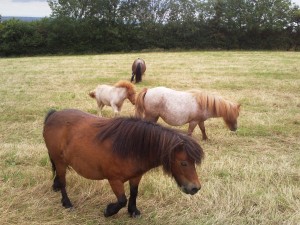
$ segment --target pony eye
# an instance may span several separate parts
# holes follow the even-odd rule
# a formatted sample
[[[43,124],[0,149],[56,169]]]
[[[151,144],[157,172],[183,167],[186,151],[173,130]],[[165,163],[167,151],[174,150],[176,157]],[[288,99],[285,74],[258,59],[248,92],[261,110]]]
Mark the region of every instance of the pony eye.
[[[181,166],[186,167],[188,165],[187,161],[182,161],[180,162]]]

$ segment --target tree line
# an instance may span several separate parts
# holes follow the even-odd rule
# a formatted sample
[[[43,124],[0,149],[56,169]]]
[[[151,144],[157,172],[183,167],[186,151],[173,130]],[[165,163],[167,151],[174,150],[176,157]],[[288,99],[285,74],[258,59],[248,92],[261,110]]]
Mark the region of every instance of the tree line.
[[[137,51],[147,49],[203,49],[284,50],[300,50],[300,11],[299,6],[294,4],[289,0],[160,0],[47,0],[52,12],[51,16],[37,21],[27,22],[15,19],[1,21],[0,15],[0,56],[21,55],[87,53],[117,52]]]

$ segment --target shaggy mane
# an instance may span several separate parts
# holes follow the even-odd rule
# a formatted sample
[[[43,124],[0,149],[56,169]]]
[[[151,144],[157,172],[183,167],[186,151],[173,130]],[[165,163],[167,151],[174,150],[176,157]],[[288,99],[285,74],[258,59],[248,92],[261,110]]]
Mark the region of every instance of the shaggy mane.
[[[113,86],[117,87],[126,88],[128,93],[132,93],[130,94],[136,93],[135,88],[135,86],[131,83],[127,81],[119,81]]]
[[[231,120],[231,119],[235,119],[238,117],[240,109],[240,105],[232,102],[223,98],[220,96],[213,95],[202,91],[192,90],[188,92],[191,92],[195,97],[199,105],[202,109],[206,109],[214,114],[214,115],[218,117],[222,117]]]
[[[113,146],[113,151],[122,157],[134,159],[142,165],[154,163],[157,165],[163,165],[163,170],[169,174],[171,173],[171,164],[173,159],[174,151],[178,149],[184,149],[191,158],[198,164],[200,163],[204,156],[204,152],[198,143],[191,137],[183,133],[173,129],[165,127],[155,123],[140,119],[131,117],[128,118],[124,117],[116,117],[118,118],[107,119],[96,125],[100,129],[98,134],[96,135],[97,141],[101,142],[107,139],[111,139]]]

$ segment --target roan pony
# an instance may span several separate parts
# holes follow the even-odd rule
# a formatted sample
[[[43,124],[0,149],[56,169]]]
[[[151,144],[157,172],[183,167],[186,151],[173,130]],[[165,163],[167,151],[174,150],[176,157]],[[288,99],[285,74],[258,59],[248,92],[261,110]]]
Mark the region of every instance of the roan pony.
[[[133,82],[135,77],[136,84],[137,83],[138,83],[142,81],[142,75],[145,73],[146,69],[146,65],[144,60],[140,58],[139,58],[135,60],[132,65],[132,73],[131,82]]]
[[[131,83],[127,81],[118,81],[114,86],[108,85],[98,85],[94,90],[89,93],[90,97],[95,98],[97,102],[99,109],[99,115],[102,115],[101,111],[105,105],[110,106],[112,107],[114,112],[114,116],[118,116],[120,113],[123,103],[126,98],[134,105],[135,103],[135,97],[136,95],[135,86]]]
[[[124,183],[129,180],[130,190],[130,195],[128,205],[128,213],[133,217],[138,216],[140,213],[136,206],[136,200],[138,193],[138,187],[143,174],[155,167],[162,165],[164,171],[175,179],[181,190],[187,194],[195,195],[201,187],[196,171],[195,163],[199,165],[204,156],[203,150],[200,146],[193,138],[178,131],[147,121],[136,118],[125,118],[121,117],[109,118],[100,117],[77,110],[73,109],[58,111],[52,110],[45,116],[43,135],[52,165],[54,178],[53,191],[61,191],[62,199],[62,205],[66,208],[73,207],[66,191],[66,169],[70,166],[79,174],[88,179],[98,180],[107,179],[113,191],[117,198],[117,202],[108,204],[104,213],[106,217],[114,215],[122,208],[126,206],[127,202],[124,189]]]
[[[160,116],[167,124],[174,126],[180,126],[189,123],[188,134],[192,135],[194,129],[198,125],[201,130],[203,140],[207,139],[204,123],[205,120],[212,117],[223,117],[224,121],[231,131],[237,131],[237,119],[239,115],[240,105],[236,104],[217,96],[201,91],[194,90],[186,92],[173,90],[165,87],[155,87],[157,88],[144,89],[137,95],[135,108],[136,108],[135,116],[156,122]]]

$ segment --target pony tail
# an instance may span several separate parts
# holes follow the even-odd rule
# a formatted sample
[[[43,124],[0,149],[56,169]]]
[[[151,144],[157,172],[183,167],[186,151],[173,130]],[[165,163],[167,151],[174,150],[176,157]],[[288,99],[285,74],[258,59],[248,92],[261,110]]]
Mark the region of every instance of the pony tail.
[[[136,70],[136,83],[138,83],[142,81],[142,72],[141,63],[138,63]]]
[[[92,98],[96,98],[95,91],[96,90],[89,92],[89,96]]]
[[[52,171],[53,179],[56,175],[56,167],[53,160],[51,158],[49,154],[49,158],[52,166]]]
[[[147,88],[145,88],[139,93],[138,94],[136,98],[135,107],[135,116],[141,118],[143,117],[145,111],[144,102],[144,98],[147,92]]]

